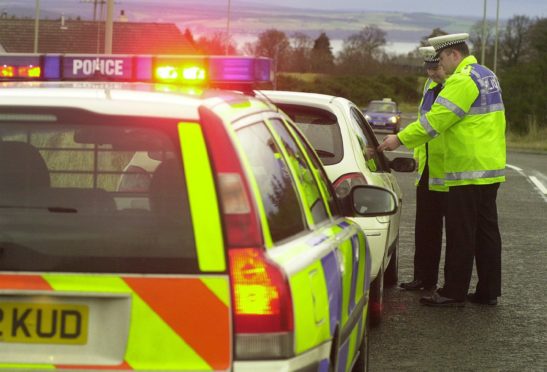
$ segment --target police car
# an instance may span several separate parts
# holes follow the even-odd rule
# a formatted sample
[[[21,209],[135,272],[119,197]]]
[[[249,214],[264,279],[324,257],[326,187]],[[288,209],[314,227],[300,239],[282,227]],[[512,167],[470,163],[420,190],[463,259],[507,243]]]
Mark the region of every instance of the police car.
[[[397,158],[390,161],[384,154],[377,151],[378,143],[373,132],[357,106],[343,97],[303,92],[263,91],[259,92],[267,97],[287,114],[304,134],[316,151],[338,195],[343,196],[347,195],[353,185],[370,184],[388,188],[396,194],[402,204],[403,195],[393,171],[410,172],[415,169],[415,161],[410,158]],[[360,217],[353,218],[363,228],[370,244],[372,269],[371,302],[371,320],[374,326],[380,322],[383,314],[383,295],[384,287],[396,284],[398,280],[398,265],[399,231],[401,207],[397,213],[388,217],[384,216],[372,218]]]
[[[367,107],[363,110],[366,119],[374,129],[390,131],[394,133],[398,133],[401,125],[401,112],[398,110],[397,103],[390,98],[384,98],[381,100],[374,100],[370,101]]]
[[[270,77],[269,59],[157,56],[0,55],[0,261],[0,370],[83,370],[262,371],[315,370],[358,371],[367,370],[367,319],[370,278],[370,255],[362,229],[345,216],[380,216],[394,213],[398,206],[393,192],[373,186],[355,186],[345,198],[337,198],[315,153],[296,127],[276,108],[262,100],[227,90],[205,89],[203,84],[241,87]],[[137,174],[128,165],[137,154],[156,160],[149,182],[131,190],[124,178]]]

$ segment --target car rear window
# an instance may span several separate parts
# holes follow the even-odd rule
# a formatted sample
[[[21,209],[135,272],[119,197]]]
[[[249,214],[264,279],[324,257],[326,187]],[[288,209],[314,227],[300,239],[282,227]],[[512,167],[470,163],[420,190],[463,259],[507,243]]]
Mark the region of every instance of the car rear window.
[[[103,116],[85,112],[61,110],[57,112],[37,113],[0,113],[0,270],[9,271],[141,273],[190,273],[198,271],[196,252],[176,128],[176,121],[167,119]],[[138,183],[130,180],[137,176],[141,177]]]
[[[330,165],[335,164],[341,161],[343,157],[343,144],[340,130],[336,115],[327,110],[306,106],[290,104],[275,104],[279,107],[289,116],[302,132],[311,144],[324,165]]]

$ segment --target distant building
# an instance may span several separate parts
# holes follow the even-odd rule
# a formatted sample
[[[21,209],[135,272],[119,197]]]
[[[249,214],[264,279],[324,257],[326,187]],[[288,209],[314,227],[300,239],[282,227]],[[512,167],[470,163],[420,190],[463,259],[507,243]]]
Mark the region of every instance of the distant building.
[[[199,54],[192,41],[187,38],[174,23],[138,23],[137,22],[113,22],[113,30],[112,53],[117,54]],[[60,20],[40,20],[39,27],[38,53],[59,53],[100,54],[104,53],[105,23],[101,22],[62,19]],[[0,53],[32,53],[34,48],[35,19],[10,19],[0,16]]]

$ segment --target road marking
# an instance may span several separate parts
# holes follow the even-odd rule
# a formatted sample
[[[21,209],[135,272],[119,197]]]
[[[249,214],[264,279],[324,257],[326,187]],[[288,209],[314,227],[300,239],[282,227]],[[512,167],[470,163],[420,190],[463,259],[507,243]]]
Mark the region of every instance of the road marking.
[[[526,178],[534,185],[536,190],[538,190],[544,201],[547,202],[547,189],[539,179],[535,176],[529,176],[520,168],[519,167],[508,164],[506,164],[506,167],[512,169],[516,171],[521,175]]]
[[[511,164],[506,164],[506,167],[510,168],[520,173],[522,173],[522,169],[516,166],[510,165]]]
[[[541,181],[539,181],[537,177],[533,176],[529,176],[529,178],[540,191],[541,192],[545,195],[547,195],[547,189],[543,184]]]

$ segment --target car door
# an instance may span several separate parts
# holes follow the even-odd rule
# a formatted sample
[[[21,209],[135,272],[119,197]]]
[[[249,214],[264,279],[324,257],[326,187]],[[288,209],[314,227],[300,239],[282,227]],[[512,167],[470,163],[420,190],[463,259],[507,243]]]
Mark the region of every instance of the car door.
[[[237,131],[243,147],[248,156],[251,170],[257,182],[267,222],[269,238],[268,256],[283,268],[289,279],[292,294],[294,317],[294,351],[296,356],[312,349],[317,349],[320,356],[318,363],[326,366],[335,363],[343,370],[348,370],[356,354],[365,330],[369,268],[368,257],[364,234],[356,225],[339,215],[332,191],[316,157],[293,129],[279,117],[270,117],[259,122],[240,124]],[[288,198],[283,190],[292,189],[294,197]],[[274,169],[264,169],[264,164],[275,164]],[[280,187],[288,183],[291,187]],[[288,225],[297,226],[289,230]],[[331,347],[338,351],[331,353]],[[338,356],[332,360],[331,355]]]
[[[364,153],[366,153],[365,157],[367,166],[371,171],[373,176],[378,180],[379,184],[393,191],[397,195],[400,206],[402,202],[402,193],[395,177],[391,171],[384,155],[377,150],[378,144],[376,137],[360,111],[357,107],[353,106],[350,108],[351,116],[351,122],[357,137]],[[400,208],[397,213],[391,216],[377,217],[379,221],[389,222],[390,226],[387,247],[391,247],[395,243],[399,233],[400,213]]]

